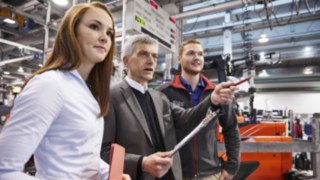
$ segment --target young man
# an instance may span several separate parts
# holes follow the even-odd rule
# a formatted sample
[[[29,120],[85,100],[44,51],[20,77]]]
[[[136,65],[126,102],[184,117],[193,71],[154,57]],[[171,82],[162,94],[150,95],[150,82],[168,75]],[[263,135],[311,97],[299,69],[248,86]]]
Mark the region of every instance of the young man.
[[[132,179],[146,179],[150,180],[158,178],[165,179],[182,179],[180,158],[178,153],[171,157],[171,151],[176,144],[175,126],[184,129],[189,129],[193,128],[204,118],[208,108],[217,109],[222,104],[230,104],[234,97],[234,92],[237,88],[228,83],[224,83],[217,86],[210,96],[197,106],[186,110],[170,103],[164,94],[155,90],[148,90],[148,81],[152,79],[156,68],[158,47],[158,42],[145,35],[136,35],[129,38],[123,46],[123,61],[128,74],[122,82],[112,87],[111,92],[111,97],[109,114],[105,119],[105,130],[102,148],[102,157],[108,161],[111,143],[117,143],[125,147],[126,151],[124,172],[130,175]],[[192,121],[196,119],[199,121]]]
[[[224,136],[228,160],[220,168],[220,163],[217,150],[216,129],[216,122],[210,122],[204,130],[199,132],[189,143],[180,150],[181,162],[183,171],[183,175],[185,180],[195,179],[200,180],[218,179],[219,177],[223,179],[232,179],[239,167],[239,151],[240,145],[239,132],[235,114],[233,109],[229,110],[229,106],[223,106],[225,112],[229,112],[222,116],[219,120],[220,124],[223,128],[222,132]],[[171,82],[163,85],[159,88],[163,93],[167,95],[168,99],[175,104],[185,108],[193,107],[199,103],[213,92],[216,86],[208,80],[205,76],[200,73],[202,71],[204,64],[204,54],[202,46],[198,40],[191,39],[183,42],[180,46],[178,60],[181,67],[181,74],[176,74]],[[179,141],[187,135],[191,131],[176,127],[177,139]]]

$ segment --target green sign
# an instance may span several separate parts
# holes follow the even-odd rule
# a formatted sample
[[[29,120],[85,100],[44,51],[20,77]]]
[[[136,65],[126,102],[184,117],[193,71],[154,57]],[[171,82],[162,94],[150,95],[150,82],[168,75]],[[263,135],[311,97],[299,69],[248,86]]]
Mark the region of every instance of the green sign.
[[[137,16],[135,16],[135,20],[141,24],[141,25],[145,26],[145,21],[141,18]]]

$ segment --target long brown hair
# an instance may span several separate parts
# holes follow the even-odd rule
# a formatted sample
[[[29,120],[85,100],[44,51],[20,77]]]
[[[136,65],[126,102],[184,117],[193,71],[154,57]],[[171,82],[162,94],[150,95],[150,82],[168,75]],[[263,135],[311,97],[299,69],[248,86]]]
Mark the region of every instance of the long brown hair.
[[[112,15],[110,11],[103,3],[97,2],[90,3],[85,3],[76,5],[69,9],[66,13],[62,20],[59,28],[57,32],[55,41],[53,49],[51,53],[42,68],[37,71],[29,78],[25,82],[24,86],[36,75],[51,70],[59,69],[60,70],[72,70],[78,68],[83,61],[83,52],[77,39],[76,32],[79,23],[86,11],[94,7],[100,8],[108,13],[112,20],[113,33],[115,32],[114,25],[114,20]],[[110,82],[112,71],[113,65],[112,61],[115,51],[115,38],[114,33],[111,39],[112,44],[108,54],[102,62],[95,64],[89,75],[87,80],[87,84],[93,95],[97,100],[99,104],[100,108],[100,115],[105,116],[108,112],[109,108],[110,90]]]

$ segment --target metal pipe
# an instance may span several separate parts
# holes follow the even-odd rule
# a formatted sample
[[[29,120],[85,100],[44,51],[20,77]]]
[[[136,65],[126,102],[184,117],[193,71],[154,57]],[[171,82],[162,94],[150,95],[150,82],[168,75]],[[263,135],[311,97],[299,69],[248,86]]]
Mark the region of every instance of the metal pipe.
[[[199,33],[205,31],[220,30],[226,28],[234,28],[236,26],[242,26],[255,23],[264,23],[261,18],[254,18],[256,19],[252,19],[244,21],[240,21],[229,24],[224,24],[216,26],[207,27],[187,32],[183,33],[183,35],[187,35],[195,33]],[[283,18],[287,17],[291,15],[291,13],[282,13],[284,14],[277,15],[277,18]],[[308,10],[301,10],[300,13],[300,15],[307,13],[309,13]],[[270,21],[271,20],[275,19],[274,15],[273,17],[270,17]],[[320,10],[318,7],[317,11],[319,11]],[[318,16],[317,19],[319,18]]]
[[[33,51],[42,53],[43,51],[39,49],[32,47],[21,44],[14,42],[3,39],[0,38],[0,43],[4,43],[9,45],[18,47]]]
[[[44,28],[45,33],[44,34],[44,42],[43,51],[46,52],[47,48],[48,50],[49,44],[49,26],[51,14],[51,1],[48,1],[47,7],[46,20]],[[43,59],[43,63],[44,63],[46,59],[46,55],[44,52]]]
[[[186,17],[196,16],[202,14],[213,12],[224,11],[226,10],[235,8],[243,6],[245,4],[244,2],[250,3],[251,2],[256,1],[254,0],[246,0],[248,1],[240,0],[234,0],[236,1],[232,1],[214,6],[209,7],[200,9],[195,11],[191,11],[175,15],[174,15],[171,17],[177,20],[180,19],[188,18]]]
[[[211,15],[206,15],[199,17],[191,18],[186,20],[186,24],[187,24],[204,21],[211,20],[215,19],[222,18],[225,16],[225,12],[221,12],[219,13],[215,13],[214,15],[210,14]],[[278,6],[282,6],[287,4],[291,4],[292,2],[292,0],[282,0],[280,1],[276,1],[268,4],[268,8],[273,8]],[[247,12],[248,11],[256,11],[261,10],[265,7],[262,5],[253,5],[246,7]],[[244,13],[242,8],[237,8],[239,9],[230,10],[230,12],[233,16],[236,15]]]
[[[312,124],[312,140],[313,144],[318,145],[320,144],[320,113],[314,113],[313,116],[311,124]],[[319,179],[320,175],[320,165],[319,167],[320,159],[320,152],[312,152],[311,155],[312,160],[312,164],[313,174],[315,179]]]
[[[5,60],[0,62],[0,66],[4,66],[4,65],[17,62],[27,60],[33,59],[34,56],[33,55],[29,55],[29,56],[22,57],[13,59]]]
[[[120,0],[115,0],[107,3],[105,3],[107,7],[108,6],[112,5],[118,2],[120,2]]]

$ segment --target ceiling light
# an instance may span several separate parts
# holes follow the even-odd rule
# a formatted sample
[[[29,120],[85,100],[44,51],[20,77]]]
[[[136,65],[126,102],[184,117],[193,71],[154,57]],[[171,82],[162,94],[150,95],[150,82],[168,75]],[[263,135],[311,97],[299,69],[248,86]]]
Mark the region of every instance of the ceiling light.
[[[15,24],[17,22],[13,20],[8,18],[5,18],[3,21],[6,23],[11,24]]]
[[[115,40],[117,42],[121,42],[122,41],[122,37],[116,37]]]
[[[310,68],[306,68],[304,71],[304,74],[309,75],[313,73],[313,72]]]
[[[60,6],[64,6],[68,5],[68,0],[52,0],[54,3]]]
[[[304,50],[306,52],[310,52],[311,51],[311,47],[305,47]]]
[[[7,75],[9,75],[11,73],[7,71],[2,72]]]
[[[19,69],[17,71],[21,73],[25,71],[24,70],[22,67],[19,67]]]
[[[260,37],[259,41],[258,39],[259,43],[265,43],[269,41],[269,39],[268,39],[266,34],[262,34]]]
[[[269,75],[265,69],[263,69],[259,74],[258,76],[261,77],[268,77]]]

